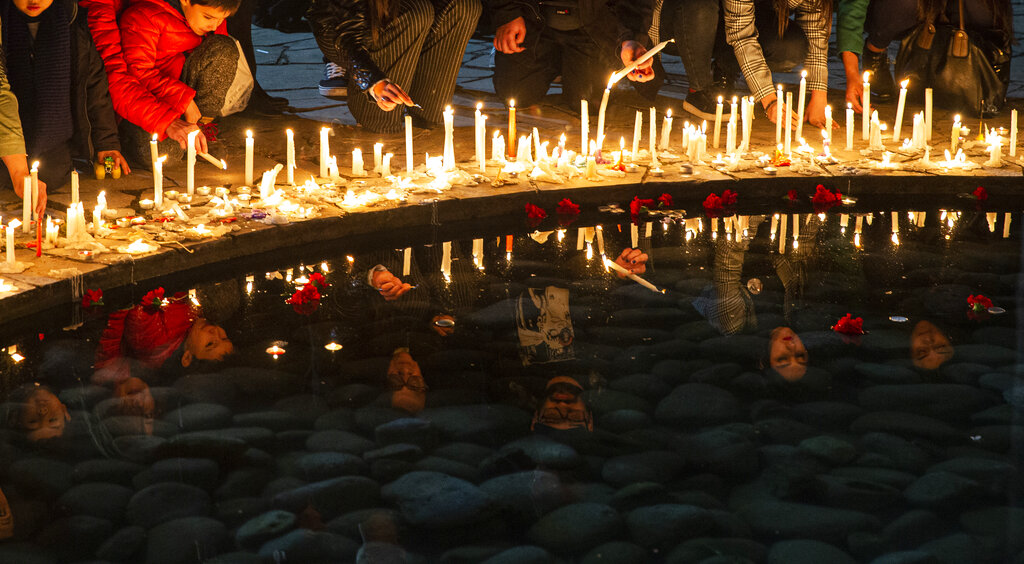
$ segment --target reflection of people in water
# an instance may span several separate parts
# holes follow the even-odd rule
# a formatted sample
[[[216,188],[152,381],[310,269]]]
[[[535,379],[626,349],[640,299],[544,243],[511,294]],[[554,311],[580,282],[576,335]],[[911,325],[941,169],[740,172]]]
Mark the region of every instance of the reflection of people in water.
[[[789,382],[794,382],[803,378],[806,373],[809,359],[808,351],[797,334],[789,327],[781,326],[772,330],[769,336],[769,367],[777,373],[785,380]]]
[[[117,406],[111,413],[136,418],[139,425],[138,431],[143,434],[152,435],[156,409],[155,401],[148,385],[139,378],[132,377],[114,385],[114,396],[119,402]]]
[[[925,370],[935,370],[953,357],[954,351],[949,337],[930,321],[922,320],[915,325],[912,332],[910,349],[911,359],[915,367]]]
[[[63,436],[67,423],[71,418],[67,408],[48,387],[36,384],[26,384],[14,390],[8,398],[6,405],[6,418],[7,427],[25,432],[26,439],[34,441]]]
[[[547,384],[543,398],[535,411],[531,425],[531,430],[537,430],[538,426],[562,430],[584,428],[589,431],[594,430],[592,413],[582,398],[583,387],[573,378],[564,376],[551,378]]]
[[[530,288],[524,291],[517,301],[516,316],[516,324],[520,348],[520,355],[524,365],[561,361],[575,358],[573,346],[574,332],[569,311],[569,289],[550,286],[543,289]]]
[[[418,364],[409,353],[409,348],[399,348],[394,351],[387,372],[387,385],[392,392],[391,399],[391,407],[415,414],[422,410],[425,405],[426,393],[428,389]]]
[[[147,296],[148,302],[112,314],[101,338],[95,364],[96,372],[93,379],[95,383],[117,383],[125,380],[140,370],[158,372],[167,365],[179,369],[193,367],[204,362],[219,362],[234,351],[233,344],[222,328],[207,321],[199,307],[193,305],[184,294],[179,293],[169,299],[161,299],[162,294],[157,297]]]

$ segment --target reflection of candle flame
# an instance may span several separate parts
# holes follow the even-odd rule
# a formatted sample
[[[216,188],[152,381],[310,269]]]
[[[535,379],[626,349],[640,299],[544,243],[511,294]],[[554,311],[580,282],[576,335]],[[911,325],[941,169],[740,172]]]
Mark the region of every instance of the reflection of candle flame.
[[[270,347],[266,349],[266,353],[273,356],[274,359],[276,359],[281,355],[283,355],[286,351],[285,349],[275,344]]]
[[[860,234],[858,233],[857,232],[854,236],[854,241],[855,247],[860,248],[861,244],[860,238],[861,238]]]
[[[593,250],[591,242],[587,242],[586,245],[586,257],[588,261],[593,259]]]
[[[333,341],[327,344],[323,347],[327,350],[334,352],[343,348],[343,346]]]
[[[900,243],[898,233],[894,232],[893,231],[891,238],[893,244],[898,246]]]

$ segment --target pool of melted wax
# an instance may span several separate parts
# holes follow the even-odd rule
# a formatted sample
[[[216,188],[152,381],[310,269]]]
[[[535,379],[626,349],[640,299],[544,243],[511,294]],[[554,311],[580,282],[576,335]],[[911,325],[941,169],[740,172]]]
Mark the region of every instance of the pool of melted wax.
[[[1021,448],[1024,389],[1017,381],[1019,237],[1003,238],[982,212],[930,212],[922,217],[899,212],[896,237],[889,212],[861,218],[804,214],[782,225],[781,216],[750,216],[740,225],[722,218],[637,224],[638,247],[649,257],[640,276],[659,291],[605,271],[599,250],[614,258],[633,243],[629,221],[513,235],[490,233],[449,242],[424,236],[407,252],[401,248],[342,251],[336,257],[195,284],[194,300],[203,307],[205,341],[189,333],[174,352],[158,351],[158,335],[175,334],[172,310],[194,311],[189,297],[147,303],[149,322],[131,321],[129,362],[92,371],[104,329],[117,336],[112,306],[88,308],[81,328],[62,334],[26,335],[5,365],[7,428],[3,433],[0,482],[14,520],[10,538],[0,542],[0,561],[231,562],[344,562],[370,556],[410,562],[699,562],[722,555],[743,562],[919,562],[1006,562],[1021,558]],[[411,286],[394,301],[382,268]],[[235,351],[218,363],[204,347],[224,348],[225,336]],[[989,313],[980,293],[1006,314]]]

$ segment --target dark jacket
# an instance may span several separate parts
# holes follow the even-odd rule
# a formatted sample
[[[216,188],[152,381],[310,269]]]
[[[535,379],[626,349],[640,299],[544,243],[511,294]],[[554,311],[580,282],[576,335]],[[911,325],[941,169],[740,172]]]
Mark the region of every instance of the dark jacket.
[[[607,45],[611,52],[603,54],[610,55],[615,61],[619,61],[619,52],[623,41],[634,40],[647,47],[652,46],[646,30],[650,28],[653,15],[653,0],[578,0],[580,20],[583,24],[583,30],[596,45]],[[505,24],[519,17],[540,26],[544,24],[539,0],[484,0],[489,2],[489,8],[492,15],[492,23],[497,27]]]
[[[359,89],[364,92],[377,82],[386,78],[386,74],[374,63],[365,47],[370,41],[370,29],[367,15],[368,7],[366,0],[313,0],[307,14],[314,36],[322,51],[328,60],[346,69],[348,76],[352,78]]]
[[[72,39],[71,43],[72,67],[72,114],[74,121],[74,134],[72,138],[72,157],[94,161],[98,151],[120,150],[116,119],[109,91],[104,65],[94,44],[86,22],[86,11],[74,2],[68,2]]]

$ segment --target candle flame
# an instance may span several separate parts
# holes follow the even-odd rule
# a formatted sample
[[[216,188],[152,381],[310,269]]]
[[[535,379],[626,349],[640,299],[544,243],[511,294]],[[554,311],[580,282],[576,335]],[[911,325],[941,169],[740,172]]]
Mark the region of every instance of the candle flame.
[[[670,109],[669,108],[666,112],[666,117],[670,119],[671,119],[672,114],[672,110]]]
[[[910,79],[905,79],[905,80],[901,82],[901,87],[902,89],[906,89],[908,86],[910,81],[908,80]]]
[[[154,144],[155,143],[158,141],[158,134],[153,132],[151,140]]]
[[[8,229],[16,229],[16,228],[21,226],[22,222],[16,219],[14,219],[8,223]]]
[[[719,95],[718,98],[718,104],[722,104],[723,102],[723,96]]]
[[[863,74],[863,80],[865,83],[869,83],[870,73],[871,75],[870,71],[865,71]]]
[[[34,161],[32,165],[31,170],[33,172],[38,172],[39,166],[40,165],[39,161]]]
[[[246,133],[246,135],[248,139],[252,139],[253,135],[253,133],[251,130],[247,130]],[[154,136],[155,138],[155,135]]]
[[[847,102],[849,103],[847,105],[848,109],[852,109],[852,103]]]
[[[802,69],[801,74],[802,79],[806,78],[807,76],[807,71]]]
[[[476,106],[477,111],[482,110],[483,106],[482,102],[478,102]]]
[[[509,108],[514,110],[515,106],[515,100],[510,98],[508,106]]]

